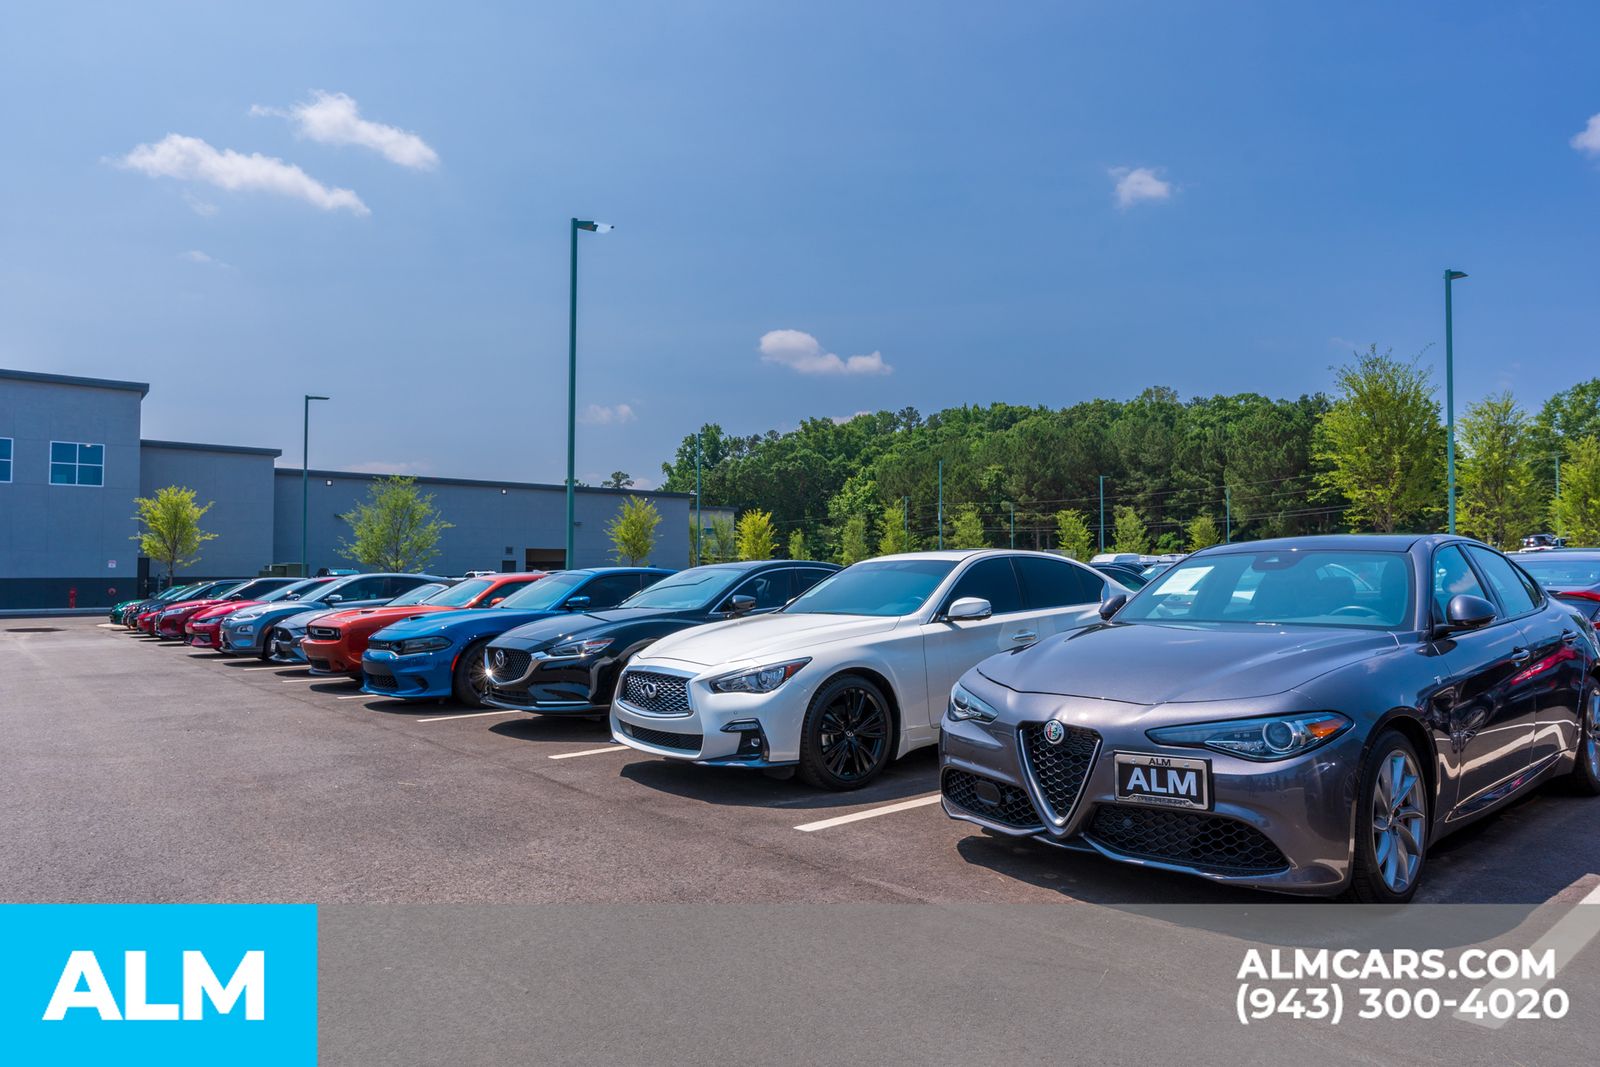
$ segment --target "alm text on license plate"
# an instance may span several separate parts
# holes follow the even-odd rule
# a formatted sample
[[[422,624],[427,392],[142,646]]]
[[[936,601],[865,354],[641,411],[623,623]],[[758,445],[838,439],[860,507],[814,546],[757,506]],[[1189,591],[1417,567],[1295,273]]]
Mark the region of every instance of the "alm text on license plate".
[[[1115,757],[1116,793],[1118,800],[1149,805],[1204,810],[1211,810],[1211,768],[1209,760],[1116,752]]]

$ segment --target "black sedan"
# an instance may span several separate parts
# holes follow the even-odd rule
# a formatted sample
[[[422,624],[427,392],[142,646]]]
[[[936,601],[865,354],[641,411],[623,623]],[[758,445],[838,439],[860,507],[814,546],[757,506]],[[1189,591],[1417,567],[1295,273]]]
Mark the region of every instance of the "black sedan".
[[[520,626],[493,640],[483,652],[488,680],[485,702],[495,707],[551,714],[595,714],[609,708],[621,668],[639,651],[660,638],[692,626],[776,610],[840,568],[833,564],[804,561],[758,561],[708,565],[682,571],[659,582],[610,610],[565,615]]]
[[[1545,591],[1506,556],[1475,541],[1446,536],[1385,535],[1297,538],[1213,547],[1177,563],[1129,600],[1113,596],[1102,607],[1104,623],[986,659],[957,682],[941,727],[941,783],[946,813],[996,832],[1097,853],[1110,859],[1276,891],[1395,903],[1411,899],[1435,842],[1557,777],[1585,793],[1600,796],[1600,639],[1589,620]]]
[[[1594,621],[1600,616],[1600,549],[1551,549],[1516,553],[1511,557],[1553,596],[1568,603]]]

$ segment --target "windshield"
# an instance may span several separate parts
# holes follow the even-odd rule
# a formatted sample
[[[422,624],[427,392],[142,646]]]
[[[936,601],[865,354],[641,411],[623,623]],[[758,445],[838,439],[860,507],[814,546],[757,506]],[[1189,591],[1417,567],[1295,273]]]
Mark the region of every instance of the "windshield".
[[[431,597],[452,588],[444,583],[425,583],[403,593],[387,602],[388,606],[400,606],[417,604],[428,601]]]
[[[577,572],[561,572],[530,583],[504,599],[497,607],[536,611],[549,610],[588,578],[589,574]]]
[[[295,582],[263,595],[259,599],[264,602],[274,602],[298,599],[300,595],[320,584],[326,584],[326,579],[308,579]]]
[[[433,588],[433,592],[426,601],[429,605],[452,607],[464,607],[491,588],[495,584],[492,580],[481,578],[462,581],[444,589]]]
[[[175,601],[187,596],[190,592],[200,587],[195,585],[185,585],[172,587],[152,598],[159,601]]]
[[[737,580],[750,572],[745,568],[709,566],[689,569],[670,576],[625,600],[619,607],[673,610],[689,610],[705,605],[719,597]]]
[[[1542,553],[1537,555],[1531,554],[1516,556],[1516,563],[1539,583],[1548,588],[1558,590],[1573,588],[1584,588],[1600,584],[1600,554],[1569,555],[1564,553]]]
[[[1256,552],[1230,552],[1194,558],[1175,565],[1152,581],[1116,617],[1118,622],[1139,620],[1208,623],[1292,624],[1393,630],[1406,628],[1411,615],[1412,581],[1408,555],[1357,550],[1265,550]]]
[[[855,564],[826,578],[798,598],[784,610],[791,613],[811,613],[880,616],[900,616],[919,610],[955,566],[955,561],[925,559],[872,561]]]

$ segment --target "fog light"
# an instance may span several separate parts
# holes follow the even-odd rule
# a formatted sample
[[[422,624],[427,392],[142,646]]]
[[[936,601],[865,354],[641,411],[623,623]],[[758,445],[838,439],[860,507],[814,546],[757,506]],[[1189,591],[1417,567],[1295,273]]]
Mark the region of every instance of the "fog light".
[[[767,752],[767,742],[760,722],[754,719],[731,722],[722,727],[721,732],[736,733],[740,735],[738,746],[734,754],[734,758],[755,759],[764,758]]]

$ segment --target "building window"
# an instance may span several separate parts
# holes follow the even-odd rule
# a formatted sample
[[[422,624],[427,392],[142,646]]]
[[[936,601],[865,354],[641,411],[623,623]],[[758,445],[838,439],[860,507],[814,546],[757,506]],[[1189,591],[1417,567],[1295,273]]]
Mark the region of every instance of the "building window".
[[[14,441],[10,438],[0,438],[0,483],[8,483],[12,481]]]
[[[50,485],[102,486],[104,477],[104,444],[60,442],[52,442],[50,448]]]

